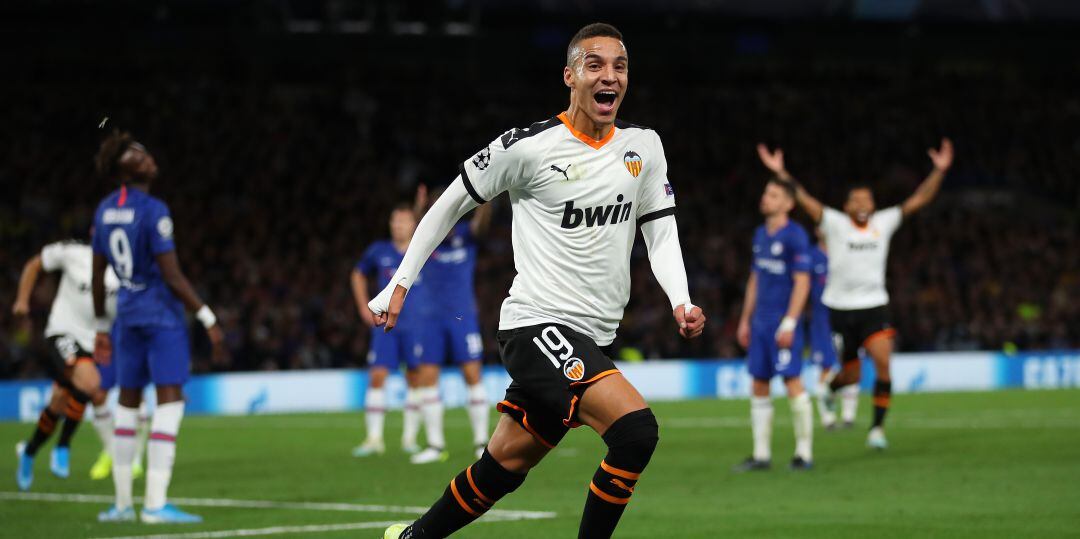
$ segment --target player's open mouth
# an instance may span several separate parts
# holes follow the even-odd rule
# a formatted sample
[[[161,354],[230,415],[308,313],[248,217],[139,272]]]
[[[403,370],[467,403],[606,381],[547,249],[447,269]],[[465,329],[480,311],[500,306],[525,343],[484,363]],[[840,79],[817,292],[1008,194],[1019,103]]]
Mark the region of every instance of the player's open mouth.
[[[613,90],[602,90],[595,93],[594,98],[601,113],[609,113],[613,111],[615,102],[617,98],[617,93]]]

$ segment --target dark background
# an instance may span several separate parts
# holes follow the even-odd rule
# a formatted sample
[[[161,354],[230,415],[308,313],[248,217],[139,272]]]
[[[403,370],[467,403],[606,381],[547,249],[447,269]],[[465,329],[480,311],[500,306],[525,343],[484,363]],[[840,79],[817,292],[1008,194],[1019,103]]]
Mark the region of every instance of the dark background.
[[[653,358],[737,356],[734,332],[749,264],[749,243],[766,174],[752,148],[760,141],[784,146],[789,167],[822,201],[838,206],[852,182],[873,184],[880,208],[901,202],[931,169],[925,150],[946,134],[956,142],[957,158],[938,201],[903,225],[893,242],[888,276],[901,350],[1040,349],[1080,347],[1080,258],[1077,254],[1080,195],[1080,4],[1073,2],[998,1],[522,2],[169,1],[109,2],[57,0],[2,3],[0,7],[0,60],[3,70],[0,146],[0,377],[32,376],[53,286],[38,286],[31,326],[13,320],[9,311],[23,263],[49,241],[86,235],[93,209],[115,185],[94,175],[91,160],[101,138],[98,122],[130,130],[154,152],[163,173],[152,189],[172,206],[182,266],[226,327],[231,357],[223,364],[210,364],[203,330],[192,327],[198,371],[362,366],[368,339],[348,290],[348,271],[367,243],[385,236],[390,204],[411,195],[417,183],[447,183],[462,160],[510,127],[529,125],[565,109],[568,94],[560,79],[567,41],[580,26],[600,19],[623,30],[631,57],[630,88],[619,117],[657,129],[665,144],[693,297],[711,317],[704,338],[684,343],[675,334],[666,299],[652,277],[642,245],[634,253],[633,293],[617,344]],[[495,360],[494,334],[500,304],[513,277],[508,203],[497,202],[496,226],[482,248],[477,277],[488,360]]]

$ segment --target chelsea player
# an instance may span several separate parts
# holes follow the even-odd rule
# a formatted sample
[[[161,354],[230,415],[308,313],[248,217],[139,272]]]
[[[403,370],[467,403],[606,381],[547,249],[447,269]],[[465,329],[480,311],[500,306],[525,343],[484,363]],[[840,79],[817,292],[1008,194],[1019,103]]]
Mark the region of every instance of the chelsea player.
[[[152,420],[149,442],[145,501],[140,517],[144,523],[189,523],[203,520],[167,503],[166,494],[172,473],[177,435],[184,412],[183,384],[188,380],[190,368],[189,340],[183,308],[188,307],[207,330],[216,358],[223,353],[223,333],[213,312],[201,299],[180,269],[173,236],[174,227],[167,204],[147,192],[159,173],[154,157],[128,133],[115,131],[102,142],[95,161],[100,175],[120,182],[120,188],[106,197],[97,208],[93,238],[92,295],[97,323],[94,356],[100,362],[116,361],[120,397],[115,417],[113,472],[116,494],[115,505],[98,515],[100,521],[135,521],[132,496],[132,465],[136,450],[135,434],[143,388],[151,382],[156,386],[157,407]],[[105,272],[110,265],[120,280],[113,343],[110,337],[110,324],[105,312]]]

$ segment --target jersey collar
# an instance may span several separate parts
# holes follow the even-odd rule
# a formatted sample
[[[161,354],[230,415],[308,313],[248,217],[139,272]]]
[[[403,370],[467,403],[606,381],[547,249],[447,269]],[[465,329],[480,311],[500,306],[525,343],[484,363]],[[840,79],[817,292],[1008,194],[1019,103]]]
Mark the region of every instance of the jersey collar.
[[[611,141],[617,129],[613,124],[612,128],[604,138],[597,140],[582,132],[576,129],[569,120],[565,112],[558,115],[557,117],[575,137],[591,147],[598,150]]]

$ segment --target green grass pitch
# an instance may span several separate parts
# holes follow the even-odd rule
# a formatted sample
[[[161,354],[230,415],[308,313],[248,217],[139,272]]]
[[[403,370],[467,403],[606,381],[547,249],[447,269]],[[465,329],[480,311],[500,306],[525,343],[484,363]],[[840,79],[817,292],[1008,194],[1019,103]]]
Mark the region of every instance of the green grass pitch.
[[[736,475],[729,469],[749,453],[748,404],[744,401],[697,401],[654,404],[661,426],[661,443],[615,535],[620,538],[726,538],[730,537],[885,538],[935,537],[952,538],[1080,537],[1080,390],[902,395],[895,398],[889,422],[890,450],[878,454],[864,448],[869,402],[861,402],[859,427],[850,431],[815,432],[815,470],[797,474],[786,469],[793,445],[787,401],[777,400],[773,471]],[[442,492],[451,477],[472,461],[468,448],[469,432],[463,409],[446,413],[451,461],[422,467],[410,465],[393,442],[384,457],[353,459],[348,452],[361,438],[361,414],[275,415],[223,418],[189,417],[182,428],[171,497],[195,499],[181,507],[206,517],[203,525],[150,527],[138,524],[98,524],[94,518],[112,492],[111,481],[90,482],[86,473],[100,446],[86,424],[73,442],[72,477],[62,481],[48,472],[49,445],[39,454],[32,493],[61,494],[45,500],[23,498],[15,492],[13,445],[32,430],[29,424],[0,423],[0,442],[8,448],[0,465],[0,536],[24,538],[114,537],[160,535],[192,538],[241,536],[243,529],[277,533],[275,537],[381,537],[383,521],[410,520],[409,507],[427,506]],[[605,451],[597,435],[584,428],[572,432],[519,489],[496,506],[499,510],[553,512],[554,518],[515,521],[516,513],[501,513],[500,520],[474,524],[455,536],[471,538],[574,538],[588,482]],[[400,434],[400,413],[388,418],[388,440],[395,442]],[[214,502],[207,499],[274,501],[279,503]],[[79,503],[72,495],[93,495]]]

